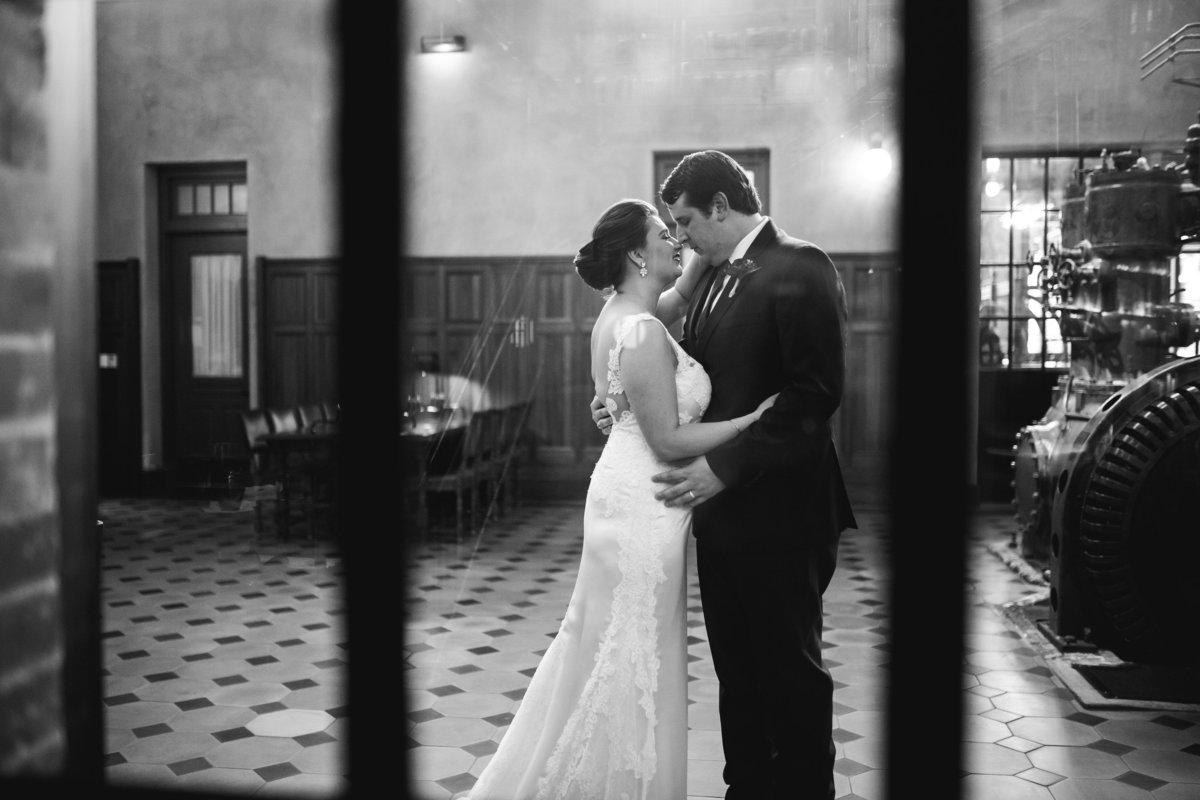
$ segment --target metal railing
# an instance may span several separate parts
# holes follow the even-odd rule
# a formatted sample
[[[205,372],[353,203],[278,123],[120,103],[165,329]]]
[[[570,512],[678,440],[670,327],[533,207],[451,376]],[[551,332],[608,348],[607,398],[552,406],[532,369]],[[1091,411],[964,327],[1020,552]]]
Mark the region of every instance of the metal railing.
[[[1192,47],[1180,47],[1180,44],[1189,40],[1200,40],[1200,23],[1189,23],[1176,31],[1150,50],[1143,54],[1139,60],[1142,81],[1167,64],[1172,63],[1179,57],[1200,54],[1200,48]],[[1200,75],[1184,76],[1174,75],[1171,80],[1183,84],[1200,87]]]

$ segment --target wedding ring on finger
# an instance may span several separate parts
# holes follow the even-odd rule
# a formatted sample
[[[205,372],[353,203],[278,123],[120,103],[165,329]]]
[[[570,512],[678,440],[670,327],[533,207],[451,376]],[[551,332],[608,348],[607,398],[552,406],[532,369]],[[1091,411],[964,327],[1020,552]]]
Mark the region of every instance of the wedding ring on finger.
[[[694,491],[693,490],[689,490],[689,495],[690,495],[693,502],[696,502],[698,499]]]

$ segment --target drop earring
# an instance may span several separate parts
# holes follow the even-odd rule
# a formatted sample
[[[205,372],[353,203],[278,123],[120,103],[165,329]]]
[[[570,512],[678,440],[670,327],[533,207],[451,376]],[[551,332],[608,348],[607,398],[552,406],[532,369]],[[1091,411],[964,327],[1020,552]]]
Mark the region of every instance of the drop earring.
[[[645,278],[648,273],[645,262],[642,260],[639,264],[639,273],[640,277]]]

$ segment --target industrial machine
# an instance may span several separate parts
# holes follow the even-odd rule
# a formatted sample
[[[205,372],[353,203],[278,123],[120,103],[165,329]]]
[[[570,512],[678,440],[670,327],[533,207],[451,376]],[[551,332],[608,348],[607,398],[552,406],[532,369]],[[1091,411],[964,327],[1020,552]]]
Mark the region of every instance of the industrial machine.
[[[1039,282],[1045,303],[1057,319],[1070,356],[1070,370],[1057,381],[1047,413],[1018,432],[1013,449],[1013,488],[1022,554],[1048,560],[1051,584],[1049,632],[1063,641],[1103,647],[1125,659],[1147,663],[1196,662],[1200,654],[1200,580],[1195,571],[1200,562],[1200,356],[1181,357],[1178,352],[1200,341],[1200,311],[1173,299],[1178,292],[1177,257],[1184,245],[1200,236],[1200,123],[1189,127],[1183,164],[1150,165],[1133,150],[1104,156],[1102,167],[1078,174],[1062,205],[1062,246],[1029,267],[1041,269]]]

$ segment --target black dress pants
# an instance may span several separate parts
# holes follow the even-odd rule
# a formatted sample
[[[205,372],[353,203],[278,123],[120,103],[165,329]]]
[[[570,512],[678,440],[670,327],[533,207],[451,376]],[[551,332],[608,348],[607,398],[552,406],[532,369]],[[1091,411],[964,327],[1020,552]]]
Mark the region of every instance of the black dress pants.
[[[697,566],[706,630],[720,687],[719,708],[725,760],[726,800],[830,800],[834,799],[833,766],[835,751],[832,735],[832,679],[822,660],[823,595],[836,567],[837,541],[782,553],[735,553],[711,551],[697,538]]]

